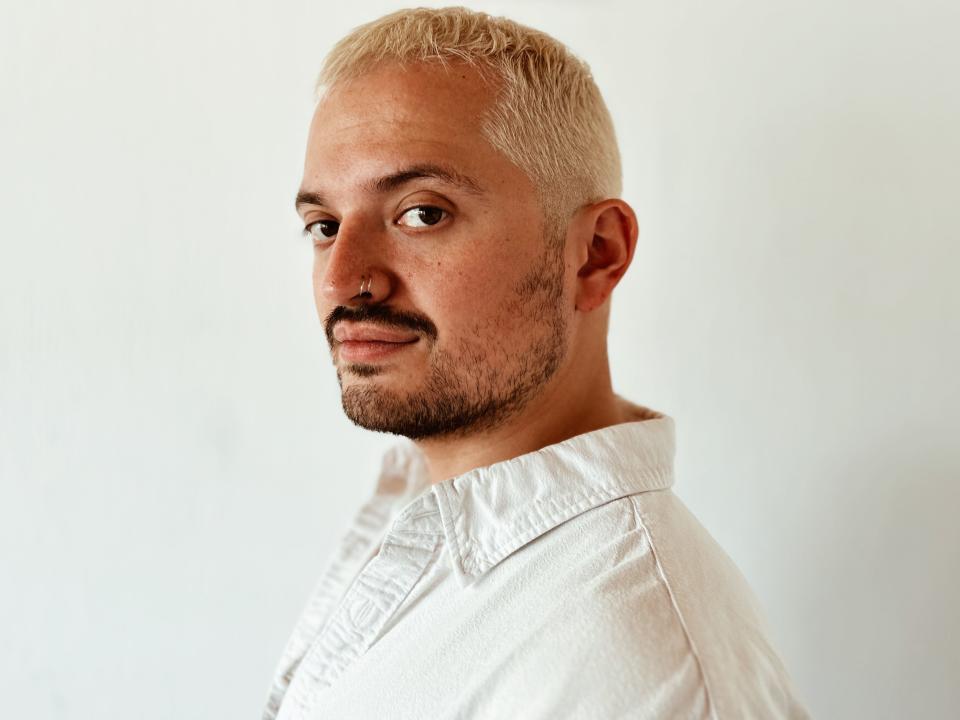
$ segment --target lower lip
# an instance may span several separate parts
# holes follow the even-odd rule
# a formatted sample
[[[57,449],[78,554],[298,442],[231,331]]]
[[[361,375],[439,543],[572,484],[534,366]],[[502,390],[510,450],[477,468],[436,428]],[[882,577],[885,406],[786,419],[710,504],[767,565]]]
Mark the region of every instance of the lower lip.
[[[390,357],[415,344],[417,340],[403,343],[363,341],[344,341],[339,344],[339,356],[341,360],[349,362],[366,363],[382,360]]]

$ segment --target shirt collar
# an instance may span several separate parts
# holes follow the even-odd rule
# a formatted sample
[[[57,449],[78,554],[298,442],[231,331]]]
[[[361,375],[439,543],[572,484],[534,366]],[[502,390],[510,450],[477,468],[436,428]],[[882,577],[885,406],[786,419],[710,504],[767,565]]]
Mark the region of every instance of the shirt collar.
[[[671,487],[675,446],[673,418],[640,405],[630,404],[635,420],[598,429],[511,459],[475,469],[429,486],[422,457],[409,457],[406,498],[431,490],[435,497],[454,570],[462,587],[468,586],[522,546],[573,517],[605,503],[629,495]],[[418,456],[420,451],[411,442],[406,449]]]

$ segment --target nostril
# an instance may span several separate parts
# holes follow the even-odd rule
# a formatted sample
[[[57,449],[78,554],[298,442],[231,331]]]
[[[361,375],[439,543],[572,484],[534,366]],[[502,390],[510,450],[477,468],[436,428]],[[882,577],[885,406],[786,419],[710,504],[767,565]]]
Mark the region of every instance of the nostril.
[[[365,274],[361,276],[359,293],[350,299],[373,299],[372,286],[372,275]]]

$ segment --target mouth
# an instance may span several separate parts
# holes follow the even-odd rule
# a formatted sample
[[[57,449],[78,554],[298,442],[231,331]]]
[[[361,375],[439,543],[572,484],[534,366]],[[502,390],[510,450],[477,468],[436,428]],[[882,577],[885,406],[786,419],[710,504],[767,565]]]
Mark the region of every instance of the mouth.
[[[399,341],[373,340],[347,340],[339,341],[337,345],[339,359],[346,362],[359,363],[371,363],[384,360],[394,356],[418,342],[419,338],[415,337],[409,340]]]
[[[421,337],[407,330],[399,330],[379,325],[367,325],[341,321],[334,329],[333,336],[340,360],[352,363],[371,363],[381,361],[393,356],[419,341]]]

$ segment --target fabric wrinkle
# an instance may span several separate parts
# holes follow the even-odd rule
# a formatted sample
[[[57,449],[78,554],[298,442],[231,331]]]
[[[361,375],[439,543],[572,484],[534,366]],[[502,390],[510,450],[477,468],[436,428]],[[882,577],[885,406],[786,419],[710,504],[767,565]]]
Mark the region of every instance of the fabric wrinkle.
[[[404,439],[385,453],[373,496],[361,509],[327,566],[280,660],[264,715],[265,720],[316,720],[320,718],[468,720],[509,717],[537,720],[636,717],[645,719],[755,717],[801,720],[808,717],[794,695],[788,675],[766,638],[758,607],[744,577],[673,493],[675,443],[672,417],[632,404],[633,420],[587,433],[431,485],[423,457],[414,443]]]

